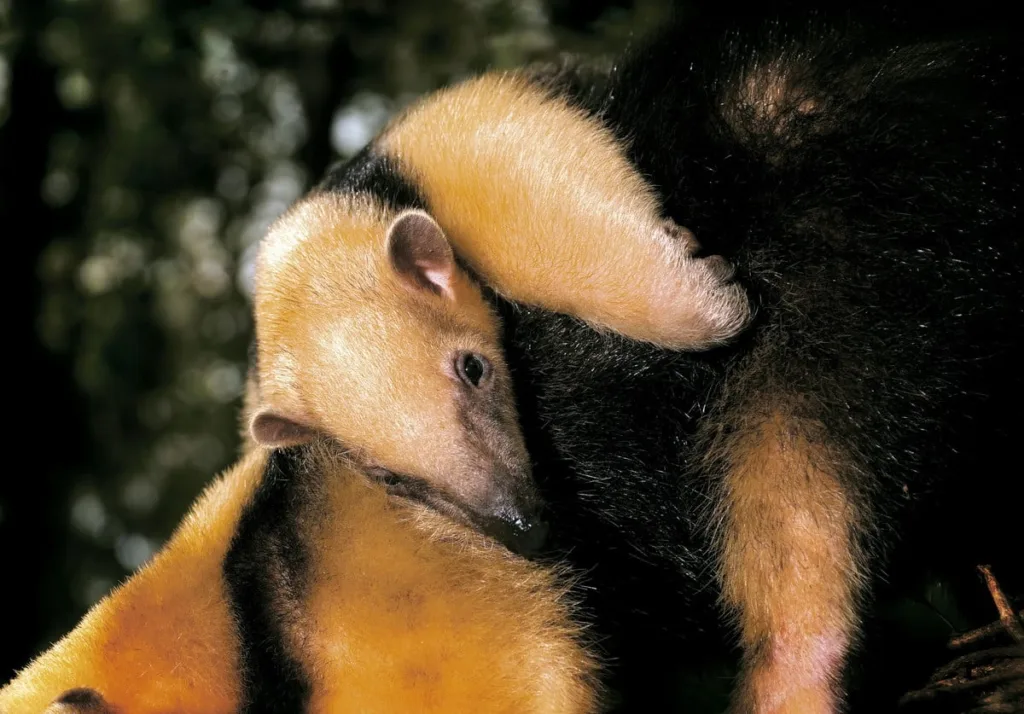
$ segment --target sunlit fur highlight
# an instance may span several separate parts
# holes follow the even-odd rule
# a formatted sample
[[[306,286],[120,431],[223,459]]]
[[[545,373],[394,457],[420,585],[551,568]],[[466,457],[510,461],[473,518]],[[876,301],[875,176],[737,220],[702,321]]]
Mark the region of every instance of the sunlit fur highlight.
[[[666,221],[653,190],[629,163],[622,144],[596,120],[517,73],[491,73],[424,98],[395,119],[371,146],[423,199],[459,258],[485,283],[511,299],[580,317],[596,326],[674,349],[694,349],[722,342],[740,330],[751,316],[744,290],[728,280],[731,270],[721,258],[696,258],[693,235]],[[457,269],[453,299],[408,290],[387,259],[387,232],[399,209],[388,207],[372,186],[352,196],[343,189],[324,189],[307,196],[272,227],[261,246],[256,269],[255,315],[259,377],[249,385],[246,413],[255,416],[254,405],[277,417],[338,439],[368,464],[424,479],[465,503],[486,503],[482,495],[501,474],[489,461],[490,442],[480,447],[457,406],[450,362],[459,351],[479,352],[495,366],[499,382],[508,382],[499,337],[501,325],[468,275]],[[510,417],[498,427],[522,448],[512,396],[506,389],[501,407]]]
[[[426,97],[391,124],[374,144],[384,154],[394,157],[412,178],[457,250],[488,284],[509,299],[580,317],[591,324],[672,349],[703,348],[726,341],[744,327],[751,314],[742,287],[722,281],[716,262],[692,257],[692,235],[676,240],[666,234],[662,209],[654,190],[628,161],[622,144],[600,123],[516,73],[490,73]]]
[[[396,502],[335,454],[317,456],[322,479],[312,486],[322,495],[308,513],[298,514],[312,554],[312,581],[303,600],[292,602],[281,593],[293,653],[313,685],[308,712],[556,712],[570,714],[596,711],[595,663],[584,648],[557,572],[515,557],[492,542],[424,508]],[[241,687],[237,638],[221,567],[243,509],[258,485],[266,467],[266,451],[254,450],[207,489],[166,546],[150,563],[93,608],[72,632],[40,656],[0,691],[0,710],[5,714],[39,714],[70,688],[89,687],[99,693],[112,714],[224,714],[239,710]],[[50,712],[89,714],[94,710],[65,705]]]
[[[460,271],[453,280],[454,301],[406,289],[388,261],[385,229],[395,215],[367,197],[320,194],[302,200],[277,222],[265,239],[260,256],[254,304],[258,346],[259,404],[337,438],[354,451],[399,472],[424,477],[451,475],[446,485],[459,498],[487,485],[473,481],[472,454],[464,436],[453,396],[456,386],[446,368],[453,354],[462,349],[484,354],[503,375],[505,369],[498,335],[499,323],[475,284]]]

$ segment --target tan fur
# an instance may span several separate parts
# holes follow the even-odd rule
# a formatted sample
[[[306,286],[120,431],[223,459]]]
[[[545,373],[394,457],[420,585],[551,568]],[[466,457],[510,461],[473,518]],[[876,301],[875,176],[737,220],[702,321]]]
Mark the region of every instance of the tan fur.
[[[262,243],[256,271],[255,316],[259,361],[258,403],[265,414],[301,428],[284,433],[252,422],[262,444],[294,444],[317,432],[330,435],[353,450],[362,463],[426,480],[479,517],[501,511],[511,492],[527,493],[529,461],[521,435],[500,340],[500,323],[475,284],[459,269],[447,297],[408,289],[389,260],[387,233],[397,215],[369,198],[327,192],[307,196],[273,226]],[[421,191],[444,236],[485,282],[513,300],[575,315],[595,325],[673,348],[700,348],[720,342],[740,331],[751,315],[744,290],[727,279],[732,270],[720,257],[693,259],[694,236],[663,218],[654,192],[629,163],[619,142],[598,123],[515,74],[489,74],[429,96],[395,119],[373,145],[377,152],[392,158]],[[464,394],[451,372],[453,356],[465,350],[483,354],[498,373],[492,401],[475,413],[502,415],[496,421],[467,423]],[[505,483],[511,468],[522,483]]]
[[[549,97],[515,73],[492,73],[429,96],[392,123],[375,144],[415,177],[434,215],[460,253],[486,281],[510,299],[577,316],[597,326],[674,349],[702,348],[724,341],[743,328],[749,317],[749,306],[741,286],[723,283],[719,261],[690,258],[692,235],[684,234],[682,241],[668,239],[656,194],[629,162],[616,138],[598,123],[559,99]]]
[[[779,164],[785,161],[791,150],[812,137],[834,128],[833,119],[825,109],[820,88],[813,81],[808,67],[802,59],[791,57],[763,57],[758,63],[746,68],[735,81],[722,87],[718,104],[723,110],[723,119],[728,126],[771,164]],[[846,85],[847,91],[853,92],[865,81],[865,77],[849,76]]]
[[[250,426],[253,418],[260,408],[260,398],[258,373],[254,366],[250,365],[246,378],[242,404],[239,416],[239,431],[240,441],[238,454],[240,458],[254,450],[260,447],[253,436]]]
[[[472,453],[465,439],[453,396],[456,386],[445,370],[451,355],[463,349],[481,353],[507,379],[498,332],[498,320],[470,279],[458,271],[453,286],[455,300],[440,299],[406,289],[388,263],[384,230],[394,216],[368,200],[336,195],[317,195],[301,201],[273,226],[261,252],[254,303],[258,346],[260,403],[357,448],[360,456],[399,472],[426,477],[444,474],[463,475],[448,484],[455,495],[466,499],[487,484],[473,480]],[[278,251],[280,243],[296,244]]]
[[[317,544],[318,577],[302,607],[304,614],[293,633],[300,660],[314,675],[314,695],[308,711],[312,714],[352,711],[368,714],[455,712],[493,713],[595,711],[596,701],[593,689],[594,662],[578,644],[579,631],[573,623],[554,573],[514,556],[492,542],[422,507],[396,509],[382,491],[359,479],[336,479],[326,495],[333,518],[311,528],[308,540]],[[373,529],[359,525],[373,521]]]
[[[811,94],[791,61],[780,60],[766,62],[749,70],[742,79],[739,88],[735,90],[735,100],[729,105],[737,108],[732,116],[734,129],[743,128],[752,134],[770,132],[778,136],[784,135],[796,117],[814,114],[820,107],[818,99]]]
[[[324,497],[304,521],[312,547],[314,581],[291,621],[296,655],[314,684],[310,712],[593,712],[597,702],[591,682],[595,664],[579,643],[579,635],[555,573],[524,561],[425,509],[397,504],[343,461],[336,460],[323,477]],[[114,714],[229,714],[238,710],[240,691],[237,646],[220,567],[244,505],[256,487],[266,463],[265,451],[253,451],[207,490],[164,549],[147,566],[93,608],[73,631],[32,663],[0,692],[0,713],[39,714],[67,690],[87,686],[99,693]],[[47,713],[93,712],[57,704]]]
[[[834,714],[838,709],[836,685],[857,624],[857,600],[863,577],[858,568],[856,532],[862,516],[836,475],[834,463],[825,449],[809,440],[799,425],[779,411],[754,424],[732,447],[721,524],[721,576],[725,603],[737,617],[745,658],[743,674],[732,711],[754,714]]]

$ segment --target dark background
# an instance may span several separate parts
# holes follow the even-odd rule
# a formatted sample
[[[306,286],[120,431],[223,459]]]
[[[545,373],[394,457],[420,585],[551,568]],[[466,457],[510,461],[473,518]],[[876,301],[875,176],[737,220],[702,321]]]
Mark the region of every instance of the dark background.
[[[486,67],[513,66],[566,51],[608,55],[667,17],[668,3],[655,0],[277,0],[0,0],[0,224],[10,267],[8,353],[6,413],[8,466],[0,481],[0,588],[6,616],[0,630],[0,683],[75,624],[89,606],[155,552],[205,483],[237,457],[238,415],[251,327],[247,280],[254,247],[267,225],[310,185],[330,163],[359,149],[394,110],[416,95]],[[883,613],[883,622],[931,642],[973,625],[989,611],[984,590],[971,573],[957,591],[941,580],[930,581]],[[969,617],[957,602],[966,587],[973,606]]]

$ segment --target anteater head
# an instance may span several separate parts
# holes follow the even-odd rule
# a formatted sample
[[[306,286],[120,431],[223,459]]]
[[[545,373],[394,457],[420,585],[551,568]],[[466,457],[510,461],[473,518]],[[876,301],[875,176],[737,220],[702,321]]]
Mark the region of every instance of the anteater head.
[[[500,322],[475,282],[458,267],[451,246],[439,225],[425,211],[387,209],[368,198],[324,191],[305,198],[275,224],[261,246],[257,270],[255,301],[259,403],[251,422],[252,438],[268,447],[296,445],[325,434],[341,442],[364,467],[397,493],[422,501],[494,535],[516,550],[531,550],[542,537],[541,504],[533,479],[500,341]]]

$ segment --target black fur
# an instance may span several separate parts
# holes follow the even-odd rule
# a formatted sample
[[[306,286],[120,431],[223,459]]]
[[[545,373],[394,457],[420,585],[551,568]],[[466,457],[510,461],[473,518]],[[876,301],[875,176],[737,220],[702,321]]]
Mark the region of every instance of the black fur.
[[[313,191],[339,192],[346,195],[359,194],[367,194],[376,197],[386,205],[396,210],[411,209],[426,210],[426,203],[416,185],[403,175],[392,159],[377,153],[372,143],[349,160],[339,163],[329,169],[326,175]]]
[[[310,693],[310,684],[300,666],[289,653],[283,629],[290,621],[290,606],[301,598],[308,578],[308,550],[300,534],[299,523],[311,506],[311,495],[305,482],[302,449],[272,451],[263,479],[243,513],[223,565],[223,571],[238,631],[243,687],[240,712],[244,714],[302,714]]]
[[[861,534],[873,576],[929,567],[953,569],[993,560],[1009,582],[1020,582],[1018,505],[992,495],[1019,472],[1020,405],[1024,399],[1020,346],[1024,341],[1024,277],[1019,216],[1024,58],[1006,17],[974,19],[941,10],[922,17],[898,8],[865,5],[859,12],[761,14],[694,14],[619,63],[599,81],[565,66],[540,76],[629,141],[631,158],[663,195],[667,212],[710,249],[734,259],[759,308],[756,326],[733,346],[700,355],[672,354],[590,330],[575,320],[504,304],[508,348],[528,443],[552,510],[554,544],[591,573],[589,601],[622,666],[617,683],[632,707],[672,698],[667,672],[689,658],[703,660],[723,635],[711,606],[716,595],[707,514],[718,499],[723,465],[701,462],[711,444],[728,444],[753,409],[781,409],[850,465],[840,473],[846,488],[872,515]],[[747,79],[762,90],[774,77],[784,77],[788,91],[770,116],[746,102]],[[896,697],[879,689],[866,711]]]
[[[981,4],[921,11],[885,3],[859,3],[854,11],[796,3],[760,3],[757,16],[719,3],[694,13],[606,70],[568,65],[533,70],[534,79],[606,123],[627,144],[632,160],[662,195],[668,215],[694,231],[708,252],[724,253],[736,263],[760,310],[755,327],[732,346],[701,355],[670,353],[590,330],[577,320],[501,303],[524,428],[553,516],[555,550],[589,571],[589,601],[619,665],[616,682],[628,706],[644,709],[672,699],[673,668],[706,659],[726,639],[715,611],[714,552],[708,515],[719,500],[724,464],[703,457],[740,435],[753,410],[778,410],[845,463],[839,475],[851,496],[870,514],[859,533],[872,575],[909,573],[935,564],[968,570],[975,562],[994,561],[1012,583],[1022,576],[1012,548],[1017,511],[1010,499],[991,496],[1017,455],[1013,439],[1022,422],[1014,413],[1024,396],[1016,346],[1024,337],[1024,288],[1019,231],[1022,57],[1012,33],[1015,21]],[[370,147],[321,182],[320,189],[372,193],[394,208],[428,208],[411,182]],[[869,712],[896,698],[875,683]]]
[[[412,179],[404,175],[393,159],[377,152],[372,142],[350,159],[341,161],[330,167],[321,181],[312,192],[336,192],[346,195],[361,194],[374,197],[384,205],[396,211],[411,209],[430,211],[427,201]],[[462,256],[455,254],[456,264],[470,276],[476,277],[475,273]]]
[[[259,342],[252,338],[247,349],[247,362],[248,368],[254,377],[259,374],[259,362],[258,358],[259,350]]]

